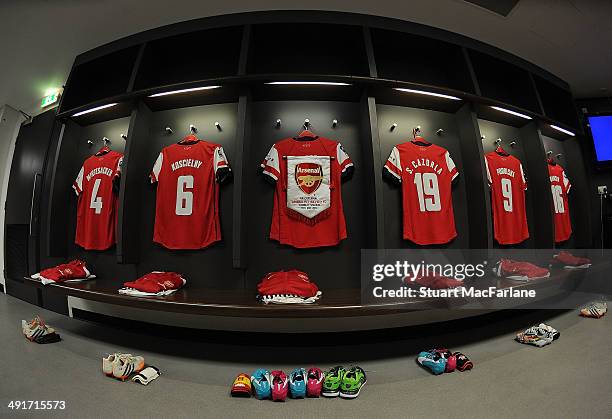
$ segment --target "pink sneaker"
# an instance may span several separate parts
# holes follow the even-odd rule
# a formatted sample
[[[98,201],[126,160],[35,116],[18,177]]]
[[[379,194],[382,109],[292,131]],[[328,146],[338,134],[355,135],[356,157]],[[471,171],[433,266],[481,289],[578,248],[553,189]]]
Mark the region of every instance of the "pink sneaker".
[[[315,367],[308,369],[307,378],[307,397],[320,397],[321,394],[324,375],[321,369]]]
[[[440,349],[436,349],[436,353],[437,351],[445,360],[446,358],[445,372],[448,373],[452,372],[456,369],[457,363],[457,359],[455,355],[450,351],[448,349],[442,348]]]
[[[288,379],[286,375],[283,371],[279,370],[271,371],[271,379],[272,389],[271,387],[272,399],[274,401],[285,401],[288,393]]]

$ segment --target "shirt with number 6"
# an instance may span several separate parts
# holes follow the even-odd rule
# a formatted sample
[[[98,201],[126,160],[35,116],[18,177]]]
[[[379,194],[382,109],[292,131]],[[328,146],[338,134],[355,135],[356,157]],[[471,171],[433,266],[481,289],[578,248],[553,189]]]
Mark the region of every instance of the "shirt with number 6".
[[[219,198],[219,184],[231,171],[223,149],[220,145],[200,140],[193,136],[188,136],[182,141],[162,149],[150,175],[151,183],[157,183],[156,211],[153,241],[169,249],[198,249],[206,247],[221,239],[218,202]]]
[[[563,168],[558,164],[549,162],[548,167],[553,203],[555,239],[556,243],[562,242],[568,240],[572,233],[572,229],[569,211],[568,194],[571,188],[571,184]]]
[[[411,142],[406,142],[395,146],[385,164],[384,168],[393,179],[402,184],[403,206],[403,238],[420,245],[439,244],[447,243],[457,236],[455,225],[451,189],[452,180],[458,176],[458,172],[454,163],[447,150],[435,144],[421,145]]]
[[[78,197],[77,210],[77,219],[75,243],[87,250],[105,250],[113,246],[116,241],[117,194],[113,191],[113,182],[120,174],[123,154],[104,147],[94,155],[86,159],[82,166],[76,179],[73,184],[73,188]]]

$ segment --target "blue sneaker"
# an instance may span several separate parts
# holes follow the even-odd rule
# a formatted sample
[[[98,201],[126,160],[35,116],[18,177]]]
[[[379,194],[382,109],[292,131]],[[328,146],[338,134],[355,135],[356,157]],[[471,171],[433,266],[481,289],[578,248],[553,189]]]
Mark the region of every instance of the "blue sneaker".
[[[252,374],[251,379],[251,384],[256,398],[261,400],[270,398],[271,394],[270,377],[270,372],[265,369],[258,369]]]
[[[289,386],[292,399],[293,398],[305,398],[306,394],[306,372],[304,368],[297,368],[290,373],[289,380]]]
[[[435,375],[441,374],[445,372],[446,364],[446,359],[439,353],[432,349],[433,350],[420,352],[417,358],[417,362],[424,367],[429,369]]]

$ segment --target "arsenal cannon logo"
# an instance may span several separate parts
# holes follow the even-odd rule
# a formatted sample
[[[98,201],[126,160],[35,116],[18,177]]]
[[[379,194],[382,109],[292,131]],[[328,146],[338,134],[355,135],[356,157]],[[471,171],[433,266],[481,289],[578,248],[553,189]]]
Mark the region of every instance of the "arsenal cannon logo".
[[[295,180],[300,189],[306,194],[310,195],[318,190],[323,180],[323,170],[322,166],[316,163],[307,162],[297,163],[295,170]]]

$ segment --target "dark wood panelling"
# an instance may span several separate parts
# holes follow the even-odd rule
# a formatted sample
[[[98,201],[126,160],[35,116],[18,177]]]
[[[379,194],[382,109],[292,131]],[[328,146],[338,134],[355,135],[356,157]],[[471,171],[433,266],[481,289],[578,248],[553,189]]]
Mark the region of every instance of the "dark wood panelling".
[[[295,73],[300,74],[306,73],[321,74],[339,74],[365,76],[369,75],[368,62],[364,45],[363,32],[360,26],[326,24],[320,23],[276,23],[264,25],[254,25],[250,42],[249,60],[246,72],[256,74]]]
[[[387,79],[407,81],[422,84],[443,87],[470,93],[475,93],[465,56],[460,46],[431,38],[412,34],[380,29],[371,29],[378,77]]]

